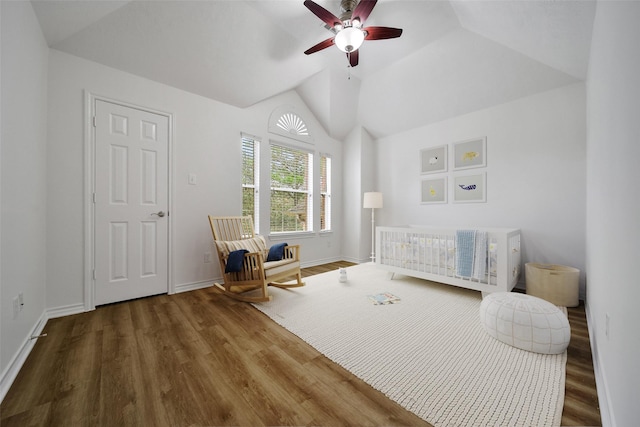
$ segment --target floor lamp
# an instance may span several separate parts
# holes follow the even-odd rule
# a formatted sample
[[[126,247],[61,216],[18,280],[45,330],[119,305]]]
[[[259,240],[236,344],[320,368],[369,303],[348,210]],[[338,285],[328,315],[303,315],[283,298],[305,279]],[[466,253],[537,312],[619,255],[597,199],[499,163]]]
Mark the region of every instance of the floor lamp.
[[[371,208],[371,230],[372,236],[371,261],[375,262],[375,209],[378,208],[378,209],[383,207],[383,202],[382,193],[378,192],[364,192],[363,209]]]

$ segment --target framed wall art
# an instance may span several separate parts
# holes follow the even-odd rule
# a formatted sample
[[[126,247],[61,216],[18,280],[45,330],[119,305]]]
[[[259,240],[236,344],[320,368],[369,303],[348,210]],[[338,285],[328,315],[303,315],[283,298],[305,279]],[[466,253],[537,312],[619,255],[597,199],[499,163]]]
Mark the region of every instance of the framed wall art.
[[[421,187],[421,204],[447,203],[447,177],[441,177],[443,178],[426,179],[422,180]]]
[[[480,172],[480,173],[460,175],[454,176],[454,187],[453,191],[454,203],[463,203],[486,202],[486,172]]]
[[[454,170],[459,170],[472,168],[485,167],[486,165],[486,137],[479,138],[453,143],[454,160],[454,164],[453,166]]]
[[[447,171],[447,145],[435,147],[421,150],[420,156],[421,164],[421,174],[427,174],[445,172]]]

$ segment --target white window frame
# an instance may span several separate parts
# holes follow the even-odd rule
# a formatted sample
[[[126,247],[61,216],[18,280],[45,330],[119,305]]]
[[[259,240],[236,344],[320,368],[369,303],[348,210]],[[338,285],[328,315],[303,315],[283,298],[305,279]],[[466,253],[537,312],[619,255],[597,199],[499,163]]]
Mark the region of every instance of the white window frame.
[[[242,133],[241,136],[241,144],[244,144],[245,139],[253,142],[253,184],[248,184],[242,183],[243,192],[242,211],[244,214],[244,188],[253,188],[253,195],[254,199],[253,201],[254,207],[252,215],[253,219],[255,232],[259,233],[259,222],[260,205],[259,201],[260,165],[260,146],[261,142],[259,138],[248,134]],[[242,166],[244,169],[244,149],[243,151],[242,160],[243,164]]]
[[[269,202],[269,236],[296,235],[313,233],[314,229],[313,200],[313,196],[314,170],[313,166],[314,154],[313,152],[300,147],[276,141],[270,141],[269,173],[271,174],[273,161],[272,155],[274,146],[289,150],[295,151],[299,153],[303,153],[307,155],[307,185],[305,190],[282,187],[274,187],[270,179],[269,187],[270,189]],[[305,230],[274,231],[271,227],[272,199],[272,191],[284,191],[294,193],[301,193],[306,194],[306,213]]]
[[[322,197],[325,201],[324,206],[324,212],[320,212],[320,232],[328,232],[332,231],[332,217],[331,213],[332,211],[331,204],[332,182],[332,158],[330,154],[320,153],[320,165],[322,164],[322,159],[326,159],[325,174],[324,178],[326,182],[326,190],[322,192],[322,182],[323,178],[322,173],[322,167],[320,166],[319,177],[320,179],[320,207],[322,210]],[[324,229],[322,226],[322,218],[324,214]]]

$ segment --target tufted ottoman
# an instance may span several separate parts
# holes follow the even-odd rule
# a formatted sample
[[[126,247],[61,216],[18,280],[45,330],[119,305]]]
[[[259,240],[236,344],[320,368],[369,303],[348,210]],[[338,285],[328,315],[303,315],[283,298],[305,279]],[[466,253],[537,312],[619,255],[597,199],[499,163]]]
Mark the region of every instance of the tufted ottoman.
[[[482,300],[480,307],[480,320],[487,333],[502,342],[524,350],[546,354],[558,354],[566,350],[570,340],[570,326],[566,315],[556,306],[542,299],[529,295],[507,292],[496,292],[488,295]]]

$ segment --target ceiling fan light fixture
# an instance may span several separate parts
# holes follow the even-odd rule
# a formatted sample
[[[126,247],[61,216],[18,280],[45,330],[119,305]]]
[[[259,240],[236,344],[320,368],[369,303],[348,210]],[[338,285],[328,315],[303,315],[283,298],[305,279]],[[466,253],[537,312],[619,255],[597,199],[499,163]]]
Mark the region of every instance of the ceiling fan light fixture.
[[[338,32],[335,37],[334,42],[337,47],[342,51],[347,53],[352,52],[358,49],[362,44],[364,40],[365,36],[362,30],[352,27],[347,27]]]
[[[372,40],[393,39],[401,36],[403,29],[378,26],[363,27],[367,19],[378,0],[340,0],[342,14],[339,18],[329,11],[312,0],[304,0],[304,6],[324,22],[325,28],[331,31],[335,35],[307,49],[304,53],[308,55],[327,48],[332,45],[336,45],[341,51],[346,53],[350,68],[359,64],[359,49],[365,40]]]

